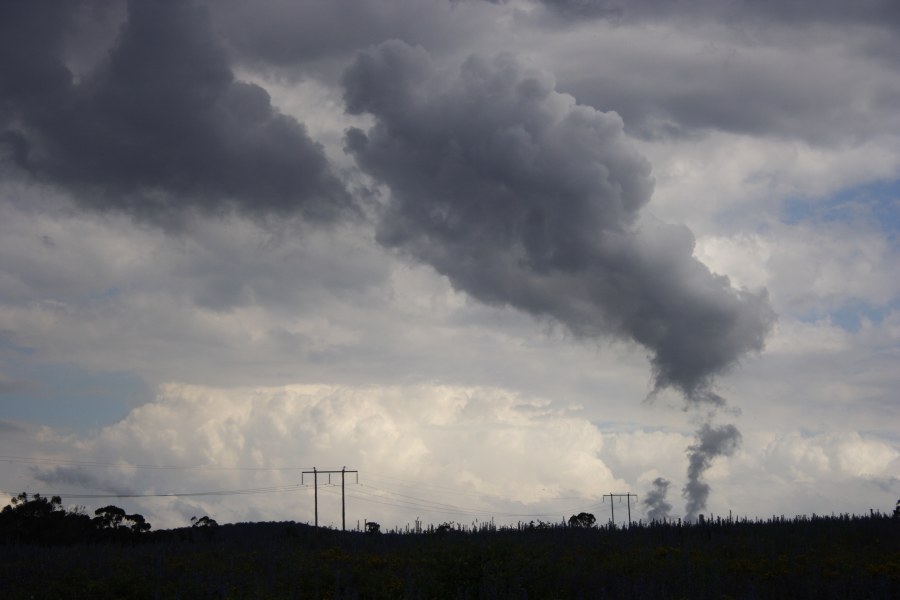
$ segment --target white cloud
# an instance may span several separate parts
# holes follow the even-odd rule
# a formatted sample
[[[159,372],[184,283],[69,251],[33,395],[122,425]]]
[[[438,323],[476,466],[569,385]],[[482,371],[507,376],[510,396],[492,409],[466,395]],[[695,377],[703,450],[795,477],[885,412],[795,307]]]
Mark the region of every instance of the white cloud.
[[[639,502],[657,476],[672,480],[669,496],[675,517],[683,514],[684,456],[693,439],[690,431],[636,429],[631,432],[604,433],[577,412],[561,410],[545,400],[497,388],[419,384],[392,386],[298,386],[227,389],[170,384],[161,387],[155,401],[133,410],[127,418],[84,438],[47,429],[18,435],[17,452],[28,453],[39,447],[43,460],[127,463],[129,467],[41,464],[6,466],[2,487],[53,492],[168,493],[279,488],[269,493],[173,498],[69,500],[74,503],[117,503],[142,512],[158,527],[180,526],[196,514],[209,514],[220,521],[263,520],[313,521],[311,487],[297,487],[301,470],[347,468],[360,471],[347,482],[349,524],[368,518],[393,527],[421,518],[427,523],[494,518],[503,522],[537,519],[552,520],[585,509],[605,519],[609,504],[601,501],[602,494],[634,492]],[[900,480],[900,450],[897,440],[854,432],[808,434],[789,428],[763,428],[751,424],[735,457],[716,459],[705,477],[714,489],[708,512],[752,517],[843,510],[862,512],[871,507],[887,510]],[[320,479],[320,523],[339,527],[339,474]],[[146,469],[142,465],[197,467],[192,469]],[[643,508],[633,505],[633,517],[641,517]]]
[[[863,438],[858,432],[806,436],[793,432],[786,435],[772,437],[766,444],[761,454],[767,469],[774,474],[804,482],[812,482],[825,476],[840,479],[886,476],[895,474],[900,454],[896,448],[883,441]]]
[[[598,396],[613,407],[606,418],[634,420],[630,411],[648,391],[645,358],[635,349],[615,344],[599,347],[578,342],[550,325],[501,307],[486,307],[465,297],[428,268],[404,263],[377,246],[366,228],[271,233],[245,221],[225,219],[199,223],[190,237],[147,229],[116,218],[71,217],[53,213],[25,213],[7,205],[2,227],[0,273],[10,283],[0,306],[0,328],[17,346],[30,349],[31,360],[72,365],[96,371],[128,371],[152,384],[173,381],[224,386],[306,383],[389,383],[412,380],[491,385],[543,394],[564,403],[594,404]],[[46,248],[45,234],[53,243]]]
[[[802,200],[814,203],[846,189],[875,181],[896,179],[900,173],[900,139],[891,135],[877,136],[856,144],[816,147],[796,140],[739,135],[731,133],[712,132],[698,138],[664,141],[638,141],[639,149],[652,162],[656,188],[649,209],[662,220],[686,223],[697,236],[751,234],[776,222],[785,200]]]
[[[519,513],[555,514],[571,506],[595,502],[608,489],[624,487],[599,458],[604,436],[584,418],[561,412],[544,402],[495,388],[466,388],[424,385],[383,387],[303,386],[228,390],[171,384],[162,387],[156,400],[136,409],[123,421],[104,428],[90,439],[68,440],[85,460],[146,465],[178,465],[202,467],[192,471],[109,468],[103,478],[144,494],[296,485],[302,469],[358,469],[362,486],[350,486],[353,517],[401,524],[415,507],[406,506],[402,494],[413,495],[434,521],[494,515],[515,521]],[[161,525],[179,525],[190,516],[184,510],[204,510],[216,516],[223,511],[232,519],[249,519],[254,511],[272,520],[290,519],[312,521],[308,489],[293,493],[181,499],[181,510],[163,498],[134,501]],[[461,507],[454,515],[435,503]],[[51,483],[55,477],[49,466],[41,466]],[[335,523],[335,512],[331,507],[324,522]],[[71,491],[71,478],[56,482]],[[251,470],[293,466],[296,470]]]
[[[695,254],[714,271],[728,274],[737,285],[768,288],[777,311],[784,317],[825,316],[849,303],[863,303],[873,308],[885,306],[900,295],[900,265],[897,248],[886,233],[868,223],[838,222],[816,224],[802,223],[793,226],[775,223],[761,232],[700,237]]]

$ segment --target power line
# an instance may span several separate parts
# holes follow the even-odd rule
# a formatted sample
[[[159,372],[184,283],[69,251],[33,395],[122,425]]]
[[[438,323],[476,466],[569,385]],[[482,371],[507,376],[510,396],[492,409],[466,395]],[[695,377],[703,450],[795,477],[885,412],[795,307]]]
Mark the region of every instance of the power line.
[[[371,503],[399,508],[414,509],[424,513],[454,515],[476,516],[480,514],[489,514],[489,511],[473,512],[469,513],[458,510],[441,509],[401,502],[392,502],[377,496],[372,495],[366,496],[359,496],[352,493],[348,493],[349,496],[358,500]]]
[[[114,462],[90,461],[67,459],[43,458],[0,455],[0,461],[29,464],[56,464],[70,466],[113,468],[144,469],[157,470],[197,470],[220,471],[294,471],[308,469],[312,467],[232,467],[205,465],[165,465],[133,464],[122,462]]]
[[[464,491],[447,486],[430,483],[408,483],[404,480],[397,478],[386,476],[376,476],[367,476],[367,481],[372,481],[381,482],[390,485],[396,485],[409,488],[432,490],[443,495],[448,495],[464,496],[476,498],[483,498],[486,493],[482,493],[471,491]]]
[[[426,499],[399,493],[363,484],[359,484],[356,492],[365,496],[350,494],[354,498],[369,502],[401,508],[408,508],[434,513],[471,516],[486,515],[501,517],[519,517],[523,518],[532,517],[555,517],[562,513],[577,512],[581,507],[569,508],[558,511],[548,512],[536,512],[532,513],[501,511],[490,508],[481,508],[465,507]],[[387,497],[373,493],[367,490],[379,491],[398,498]]]
[[[433,501],[426,499],[399,493],[370,486],[360,483],[360,487],[383,492],[401,498],[400,502],[405,502],[416,505],[426,506],[430,508],[439,508],[450,509],[462,512],[482,513],[485,512],[478,509],[461,507],[447,503]],[[368,495],[377,496],[377,494],[368,493]],[[363,489],[360,493],[366,493]]]
[[[346,530],[346,513],[345,490],[345,474],[350,473],[357,474],[357,484],[358,482],[358,471],[354,470],[347,470],[345,466],[340,470],[317,470],[314,466],[311,471],[303,471],[301,474],[301,483],[303,480],[303,476],[309,474],[313,475],[314,485],[314,501],[315,523],[316,528],[318,528],[318,475],[323,474],[328,475],[329,485],[331,480],[331,474],[335,474],[340,473],[341,477],[342,522],[342,530]]]
[[[425,491],[433,490],[442,496],[449,495],[463,496],[472,498],[483,499],[491,494],[486,492],[462,491],[458,489],[442,485],[430,483],[407,483],[402,479],[386,476],[376,476],[367,476],[366,480],[371,481],[382,482],[388,485],[395,485],[407,488],[413,488]],[[558,496],[551,499],[554,501],[583,501],[583,496]]]
[[[511,518],[540,518],[553,517],[571,512],[586,511],[601,507],[605,502],[558,510],[537,512],[513,512],[459,505],[403,493],[382,487],[361,484],[357,482],[355,493],[349,493],[350,497],[366,502],[432,513],[466,516],[490,515]],[[147,494],[73,493],[53,493],[41,494],[48,496],[59,496],[71,499],[105,499],[225,496],[293,492],[309,488],[314,486],[299,484],[252,488],[208,491]],[[0,455],[0,460],[75,464],[83,466],[103,466],[175,470],[176,469],[189,470],[193,469],[271,471],[302,469],[298,467],[216,467],[161,465],[133,465],[95,461],[81,461]],[[484,494],[460,491],[449,487],[435,484],[406,483],[397,478],[383,476],[370,478],[386,482],[390,480],[401,487],[413,487],[432,488],[443,496],[450,494],[484,499]],[[324,492],[337,492],[328,488],[329,484],[319,483]],[[321,470],[313,468],[318,475],[327,474],[329,470]],[[576,500],[581,498],[553,498],[552,501],[567,500]],[[333,473],[352,472],[343,470],[330,470]],[[318,490],[314,488],[316,496]]]
[[[260,488],[256,488],[194,492],[149,494],[95,494],[54,492],[38,493],[46,497],[58,496],[70,499],[101,499],[124,498],[155,498],[178,497],[219,496],[275,493],[299,491],[306,487],[295,484],[288,486],[275,486]]]
[[[606,497],[610,497],[611,519],[611,523],[615,524],[614,511],[614,498],[626,498],[628,507],[628,523],[630,527],[631,521],[631,509],[630,504],[632,496],[637,500],[637,495],[632,493],[616,494],[611,493],[604,495],[604,502]]]

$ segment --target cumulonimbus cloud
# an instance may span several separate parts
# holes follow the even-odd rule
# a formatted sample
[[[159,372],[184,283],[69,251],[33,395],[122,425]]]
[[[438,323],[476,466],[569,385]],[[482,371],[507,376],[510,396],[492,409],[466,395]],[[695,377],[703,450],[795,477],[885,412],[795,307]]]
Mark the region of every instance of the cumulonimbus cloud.
[[[765,293],[734,289],[727,278],[713,273],[693,256],[694,237],[686,227],[638,220],[653,191],[650,165],[627,140],[618,114],[600,112],[556,91],[551,76],[525,67],[509,56],[468,59],[457,72],[439,69],[424,49],[391,40],[358,55],[343,77],[348,112],[372,114],[376,123],[367,131],[349,129],[345,146],[365,171],[389,186],[391,198],[379,224],[378,241],[433,266],[458,288],[485,302],[506,305],[562,323],[578,337],[593,338],[610,335],[636,342],[648,349],[656,390],[673,387],[692,402],[724,402],[712,389],[713,378],[736,364],[746,353],[760,350],[775,317]]]

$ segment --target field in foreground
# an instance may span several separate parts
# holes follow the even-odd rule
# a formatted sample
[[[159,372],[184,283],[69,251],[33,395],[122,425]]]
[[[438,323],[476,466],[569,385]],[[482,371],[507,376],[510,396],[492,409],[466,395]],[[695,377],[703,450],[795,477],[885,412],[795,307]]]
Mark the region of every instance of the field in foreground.
[[[80,542],[65,544],[0,543],[0,595],[5,598],[379,598],[391,599],[600,598],[900,598],[900,520],[884,516],[844,517],[707,523],[702,525],[655,525],[613,530],[600,528],[531,527],[409,534],[377,534],[316,529],[293,523],[252,523],[150,532],[128,541]]]

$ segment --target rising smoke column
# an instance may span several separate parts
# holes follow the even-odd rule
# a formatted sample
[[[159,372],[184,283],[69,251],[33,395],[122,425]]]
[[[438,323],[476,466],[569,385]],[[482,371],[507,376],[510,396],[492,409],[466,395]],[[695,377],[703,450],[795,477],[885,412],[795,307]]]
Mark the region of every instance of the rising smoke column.
[[[665,521],[669,516],[672,505],[666,501],[666,498],[670,482],[664,478],[658,477],[652,482],[653,486],[652,490],[646,493],[645,497],[642,503],[647,511],[647,516],[650,521]]]
[[[377,228],[378,242],[434,267],[456,287],[483,302],[510,306],[563,324],[576,336],[588,339],[611,336],[636,342],[648,350],[655,392],[669,387],[681,393],[690,406],[722,407],[724,400],[713,391],[713,378],[734,366],[745,353],[760,351],[774,318],[766,293],[735,289],[726,277],[714,274],[693,256],[694,238],[688,228],[639,218],[654,189],[650,165],[626,139],[620,116],[577,104],[572,96],[556,92],[553,78],[504,55],[488,59],[472,56],[457,70],[438,67],[424,49],[391,40],[360,54],[342,76],[348,113],[369,113],[375,122],[367,132],[354,127],[346,133],[345,146],[361,168],[391,190]],[[703,441],[704,429],[689,471],[690,507],[701,507],[706,500],[698,484],[714,453]]]
[[[700,511],[704,509],[710,492],[710,486],[702,480],[703,475],[710,467],[714,458],[718,456],[731,456],[739,445],[741,440],[741,434],[734,425],[726,425],[715,427],[705,423],[698,431],[696,435],[696,442],[688,448],[689,463],[687,475],[688,481],[683,489],[683,495],[687,501],[685,520],[690,522],[695,520]]]

